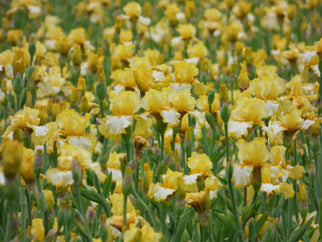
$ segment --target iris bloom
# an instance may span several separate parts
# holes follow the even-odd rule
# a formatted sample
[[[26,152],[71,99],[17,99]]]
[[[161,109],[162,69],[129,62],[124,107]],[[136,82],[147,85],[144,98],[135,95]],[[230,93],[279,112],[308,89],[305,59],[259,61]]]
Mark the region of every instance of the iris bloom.
[[[271,155],[268,150],[266,146],[266,140],[263,138],[256,138],[249,143],[242,139],[237,142],[236,145],[238,148],[238,158],[240,163],[234,165],[233,180],[235,184],[235,187],[243,187],[247,185],[251,182],[251,178],[253,177],[253,181],[259,183],[261,182],[260,177],[261,169],[267,162],[271,157]]]
[[[167,198],[175,193],[180,197],[183,197],[185,193],[185,187],[186,187],[183,175],[183,173],[179,172],[171,171],[173,170],[168,169],[166,174],[162,176],[163,182],[163,184],[159,183],[155,184],[151,183],[149,188],[148,195],[149,197],[153,197],[157,201],[163,201],[167,199]]]
[[[267,112],[266,107],[264,101],[256,98],[243,97],[239,98],[235,109],[233,109],[231,113],[231,117],[228,123],[228,132],[232,135],[234,135],[237,139],[244,135],[248,135],[248,129],[252,127],[257,124],[264,124],[261,120],[267,116]]]
[[[114,215],[112,217],[108,218],[107,223],[109,225],[115,227],[120,230],[122,230],[123,226],[123,200],[124,198],[122,193],[120,194],[114,194],[109,196],[109,200],[111,201],[112,205],[111,211]],[[138,222],[138,218],[137,213],[135,209],[131,203],[130,199],[127,199],[126,218],[127,216],[127,227],[128,227],[132,224],[137,224]]]
[[[111,105],[111,110],[113,115],[109,115],[102,119],[102,124],[98,126],[99,131],[106,137],[110,134],[119,134],[124,133],[126,128],[132,125],[134,113],[141,107],[141,100],[136,92],[127,91],[123,91],[118,94],[110,99]]]
[[[129,229],[124,233],[124,240],[125,242],[140,241],[160,241],[161,237],[162,239],[162,234],[154,231],[153,227],[151,227],[149,223],[144,220],[139,222],[143,224],[144,225],[140,228],[136,227],[136,225],[132,224],[131,224]]]

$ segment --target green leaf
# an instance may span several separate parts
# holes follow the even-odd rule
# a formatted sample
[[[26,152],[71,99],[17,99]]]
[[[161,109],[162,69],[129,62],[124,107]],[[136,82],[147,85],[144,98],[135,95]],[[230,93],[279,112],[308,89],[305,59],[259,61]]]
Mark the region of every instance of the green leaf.
[[[98,192],[93,189],[89,189],[85,187],[83,187],[81,191],[81,195],[88,199],[89,199],[102,205],[107,202]]]
[[[255,224],[255,229],[254,231],[256,235],[260,230],[264,224],[266,222],[268,217],[268,213],[267,212],[263,214],[260,218],[260,219],[257,220]]]
[[[322,199],[320,199],[320,203],[319,218],[319,226],[320,236],[322,233],[322,210],[321,212],[322,204]]]
[[[216,124],[213,116],[210,112],[206,112],[206,119],[209,124],[214,131],[216,128]]]
[[[185,209],[182,215],[179,220],[178,225],[176,228],[175,234],[172,241],[180,241],[181,237],[183,233],[186,228],[185,228],[187,223],[191,218],[195,210],[186,208]]]
[[[86,221],[82,215],[78,210],[75,210],[75,214],[76,224],[82,235],[84,236],[91,241],[91,232],[88,225]]]
[[[290,239],[289,237],[288,242],[296,242],[303,236],[306,231],[310,226],[314,218],[313,216],[309,221],[302,225],[294,231],[291,234]]]
[[[111,191],[112,183],[112,173],[110,173],[112,172],[108,173],[107,178],[106,178],[104,183],[103,186],[103,194],[106,198],[108,196]]]
[[[219,212],[215,212],[214,214],[217,219],[223,224],[227,227],[237,232],[238,228],[237,229],[236,224],[234,218],[232,214],[228,209],[227,212],[228,214],[221,213]]]
[[[243,221],[246,223],[251,217],[255,216],[260,206],[261,205],[257,202],[254,203],[245,207],[244,206],[242,210],[241,208],[241,213]]]

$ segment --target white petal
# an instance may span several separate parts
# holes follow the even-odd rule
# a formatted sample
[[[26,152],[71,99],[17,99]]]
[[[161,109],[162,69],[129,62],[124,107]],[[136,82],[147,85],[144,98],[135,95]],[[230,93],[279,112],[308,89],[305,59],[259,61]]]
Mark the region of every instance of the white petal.
[[[242,167],[239,165],[235,164],[234,167],[233,173],[233,177],[232,178],[236,187],[243,187],[247,186],[250,182],[250,176],[252,172],[253,168],[248,166]]]
[[[72,175],[72,171],[66,171],[68,172],[63,172],[62,177],[63,183],[66,185],[72,185],[74,182]]]
[[[0,172],[0,185],[5,185],[5,177],[3,172]]]
[[[3,100],[4,102],[5,95],[0,89],[0,104]]]
[[[114,181],[114,182],[118,180],[122,179],[122,172],[119,170],[114,169],[110,168],[107,169],[107,171],[112,173],[112,181]]]
[[[196,183],[196,182],[198,178],[202,173],[197,173],[195,174],[189,175],[185,175],[184,178],[185,184],[188,185],[195,183]]]
[[[174,126],[179,124],[179,119],[180,115],[176,110],[172,109],[168,110],[165,110],[161,111],[161,115],[163,119],[163,121],[167,123],[171,126]]]
[[[55,44],[56,42],[56,40],[49,40],[49,39],[45,41],[45,44],[49,51],[50,50],[56,50]]]
[[[102,149],[102,143],[101,142],[97,142],[96,146],[94,150],[94,152],[100,154]]]
[[[193,63],[197,65],[199,61],[199,57],[195,57],[191,58],[185,59],[184,60],[189,63]]]
[[[182,12],[180,12],[176,14],[177,20],[180,20],[178,21],[183,20],[185,19],[185,14]]]
[[[262,183],[261,187],[260,189],[268,194],[272,193],[274,191],[278,191],[280,187],[280,183],[279,185],[275,185],[268,183]]]
[[[91,141],[88,137],[84,137],[80,136],[81,137],[74,136],[70,136],[66,139],[68,139],[68,143],[73,145],[76,146],[81,147],[87,150],[90,150],[92,146],[93,145]]]
[[[319,69],[318,64],[314,65],[311,65],[311,68],[315,74],[316,74],[319,78],[321,74]]]
[[[269,101],[271,100],[265,102],[265,107],[267,111],[267,117],[271,116],[271,115],[275,114],[279,106],[279,104],[275,101]]]
[[[175,191],[175,189],[173,189],[165,188],[157,184],[154,187],[153,192],[154,196],[157,201],[165,200],[168,196],[173,194]]]
[[[174,46],[178,45],[180,42],[182,38],[180,37],[176,37],[171,40],[171,45]]]
[[[30,125],[31,128],[33,128],[34,134],[34,136],[38,137],[42,136],[46,136],[49,130],[49,127],[45,126],[40,126]]]
[[[269,136],[273,137],[280,133],[282,131],[286,129],[281,125],[281,122],[277,121],[270,121],[268,127],[263,125],[262,128],[265,132],[266,131]]]
[[[153,71],[153,72],[152,76],[154,77],[156,82],[164,81],[165,80],[165,76],[163,72],[157,71]]]
[[[37,6],[30,6],[32,5],[28,6],[28,9],[31,14],[39,14],[41,10],[41,8]]]
[[[312,57],[316,55],[317,53],[317,51],[306,51],[302,54],[300,54],[300,56],[303,62],[306,63],[311,61]]]
[[[130,116],[123,116],[119,117],[115,116],[109,116],[107,119],[106,124],[110,133],[118,134],[123,133],[123,129],[126,128],[132,124],[132,117]]]
[[[305,120],[303,126],[304,129],[308,129],[309,127],[315,123],[315,120]]]
[[[206,112],[200,112],[196,110],[194,111],[189,111],[188,113],[195,117],[198,122],[198,123],[200,126],[204,126],[206,122],[205,113]]]
[[[174,89],[178,92],[187,90],[191,90],[191,86],[190,84],[180,83],[171,83],[170,86],[170,88]]]
[[[248,133],[248,128],[251,128],[253,126],[253,122],[245,122],[235,121],[231,119],[229,119],[228,124],[228,133],[232,135],[236,138],[240,138],[243,135],[247,135]]]
[[[148,25],[150,25],[151,21],[149,18],[140,16],[138,20],[141,24]]]

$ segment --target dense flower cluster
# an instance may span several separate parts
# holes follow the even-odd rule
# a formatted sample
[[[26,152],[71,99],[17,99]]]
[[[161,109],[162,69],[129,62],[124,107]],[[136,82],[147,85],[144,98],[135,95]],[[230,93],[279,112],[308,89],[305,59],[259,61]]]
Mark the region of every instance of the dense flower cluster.
[[[207,1],[143,1],[129,2],[105,0],[66,1],[15,0],[10,2],[4,1],[1,9],[0,48],[0,238],[27,241],[170,241],[179,239],[183,241],[265,240],[318,241],[320,234],[322,188],[321,167],[321,108],[322,52],[321,3],[315,0],[299,1],[245,1],[241,0]]]

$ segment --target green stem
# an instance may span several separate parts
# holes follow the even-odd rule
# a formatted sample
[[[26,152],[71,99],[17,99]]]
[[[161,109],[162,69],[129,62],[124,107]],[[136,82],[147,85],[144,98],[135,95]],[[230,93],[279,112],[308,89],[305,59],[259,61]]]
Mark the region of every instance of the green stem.
[[[20,99],[21,95],[16,95],[16,112],[20,110]]]
[[[176,134],[177,134],[173,128],[172,141],[172,151],[175,152],[175,144]]]
[[[200,238],[201,236],[201,241],[203,242],[207,240],[207,229],[204,225],[200,224],[200,236],[201,234]]]
[[[25,234],[26,226],[26,212],[27,204],[24,192],[23,191],[23,187],[21,187],[20,198],[21,196],[21,210],[20,221],[21,235],[22,233],[21,241],[25,241],[26,239],[26,232]]]
[[[153,228],[157,228],[156,223],[155,225],[155,220],[152,215],[151,210],[148,206],[142,199],[140,195],[135,191],[131,185],[132,194],[134,195],[134,196],[138,201],[145,209],[147,215],[150,221],[149,221]]]
[[[42,191],[40,180],[40,172],[37,172],[36,179],[36,180],[38,191],[44,204],[44,218],[43,223],[45,231],[45,236],[46,236],[49,230],[49,225],[48,210],[48,206],[46,200]]]
[[[243,193],[244,197],[244,201],[243,199],[244,205],[245,207],[247,204],[247,187],[245,187],[244,190],[244,195]]]
[[[184,139],[181,139],[181,143],[182,155],[181,167],[184,168],[184,171],[187,172],[187,170],[185,158],[186,155],[185,150],[184,143]]]
[[[127,226],[127,219],[126,215],[127,209],[127,196],[124,195],[123,204],[123,225],[126,226]]]
[[[296,139],[294,139],[293,144],[294,157],[293,164],[291,165],[296,166],[297,164],[297,154],[296,150],[297,152],[296,147]]]
[[[29,191],[26,187],[25,189],[25,193],[27,200],[27,209],[28,213],[27,220],[28,226],[31,226],[32,224],[32,212],[31,214],[32,206],[30,196]]]
[[[104,116],[104,108],[103,101],[101,101],[99,102],[100,108],[100,112],[102,119]]]
[[[237,208],[233,187],[231,179],[228,178],[228,186],[231,199],[233,213],[235,220],[236,225],[238,228],[238,236],[240,241],[244,241],[244,239],[241,227],[239,220]]]
[[[226,159],[227,165],[229,161],[229,150],[228,135],[228,123],[226,123],[224,124],[225,134],[225,145]]]
[[[297,221],[299,221],[299,212],[297,197],[297,186],[296,181],[293,181],[293,187],[294,193],[293,200],[295,211],[296,222]]]
[[[4,239],[5,242],[10,241],[12,232],[13,216],[13,211],[12,204],[8,204],[9,212],[9,218],[7,224],[7,229],[5,237],[5,241]]]
[[[80,191],[79,184],[75,184],[74,189],[75,187],[75,196],[77,207],[81,214],[84,215],[84,213],[83,204],[82,204]]]
[[[161,134],[161,150],[160,161],[164,160],[163,159],[164,153],[164,134]]]

